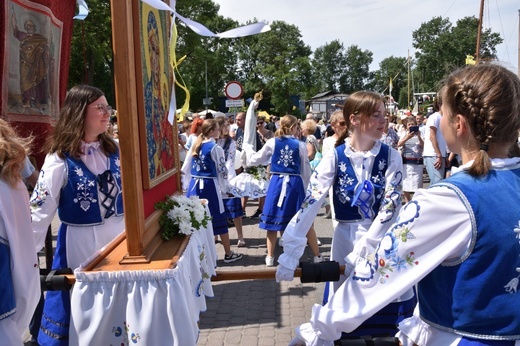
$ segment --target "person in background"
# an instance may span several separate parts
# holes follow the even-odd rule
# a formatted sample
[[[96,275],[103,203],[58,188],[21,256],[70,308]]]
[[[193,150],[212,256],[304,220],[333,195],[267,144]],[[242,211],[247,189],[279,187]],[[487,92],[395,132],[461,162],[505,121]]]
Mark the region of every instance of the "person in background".
[[[308,184],[310,173],[310,166],[307,154],[306,144],[298,139],[300,127],[297,118],[291,115],[286,115],[280,119],[281,126],[277,131],[274,138],[268,140],[264,146],[257,152],[244,145],[242,159],[246,166],[270,165],[271,177],[266,197],[259,227],[267,231],[267,255],[265,261],[268,267],[274,266],[274,250],[278,232],[283,232],[288,223],[300,208],[305,196],[305,189]]]
[[[347,255],[381,239],[395,219],[401,206],[402,160],[399,152],[380,141],[386,123],[384,98],[376,92],[359,91],[350,95],[346,100],[343,107],[343,117],[348,127],[338,139],[334,152],[325,155],[312,175],[306,198],[301,209],[291,220],[284,233],[284,253],[279,257],[276,279],[291,281],[294,277],[294,273],[305,248],[307,227],[314,219],[331,186],[335,217],[338,222],[333,235],[331,253],[331,260],[346,264]],[[349,329],[348,339],[376,333],[382,335],[393,335],[396,331],[396,322],[402,319],[409,308],[409,315],[415,304],[413,290],[404,290],[400,299],[379,311],[374,311],[371,319],[354,331]],[[327,283],[324,298],[325,304],[335,293],[348,276],[341,275],[338,282]]]
[[[400,295],[405,290],[417,285],[419,302],[413,316],[401,322],[397,336],[402,346],[477,345],[514,346],[520,343],[520,315],[516,307],[520,306],[519,276],[520,270],[520,253],[519,232],[520,208],[516,207],[520,196],[520,150],[517,144],[517,132],[520,128],[520,78],[507,69],[496,64],[486,63],[467,66],[455,71],[444,81],[439,94],[442,115],[440,125],[450,151],[462,156],[462,165],[450,177],[426,189],[419,190],[381,240],[370,247],[349,256],[345,273],[349,278],[326,306],[314,305],[310,323],[305,323],[296,329],[297,337],[289,345],[333,345],[343,332],[353,330],[373,313]]]
[[[314,170],[321,160],[322,156],[321,152],[319,150],[319,145],[317,140],[313,134],[317,126],[313,120],[308,119],[301,123],[301,138],[305,141],[311,172]],[[311,249],[314,255],[313,262],[318,263],[322,262],[323,258],[319,250],[321,243],[317,236],[314,225],[313,221],[307,234],[307,243]],[[325,200],[323,205],[330,214],[330,206]]]
[[[416,116],[415,114],[415,118],[417,125],[418,127],[419,125],[419,130],[422,138],[424,138],[426,127],[424,113],[422,112],[417,112]]]
[[[343,110],[336,110],[331,114],[330,121],[330,125],[327,129],[332,129],[333,133],[331,136],[327,136],[323,141],[322,150],[322,156],[329,155],[334,152],[334,150],[337,141],[340,137],[347,129],[345,120],[343,116]],[[330,201],[330,197],[327,197],[327,202],[329,205],[328,212],[327,210],[325,214],[325,218],[331,218],[332,220],[333,228],[335,229],[337,225],[337,221],[335,220],[334,215],[333,205]],[[332,189],[328,192],[328,196],[333,195]]]
[[[40,297],[40,279],[36,245],[32,229],[29,205],[29,197],[26,187],[22,181],[20,173],[27,161],[28,153],[26,149],[30,147],[30,140],[20,138],[6,121],[0,118],[0,271],[2,278],[0,285],[0,343],[4,345],[23,345],[23,337]]]
[[[389,126],[390,124],[390,113],[386,111],[385,113],[386,123],[383,132],[383,134],[380,140],[384,143],[390,146],[395,149],[397,149],[398,148],[399,136],[395,130],[391,127]]]
[[[266,128],[274,134],[275,133],[277,129],[276,122],[276,116],[270,116],[270,119],[266,127]]]
[[[318,142],[320,147],[321,147],[322,140],[323,138],[321,130],[322,129],[318,126],[316,126],[316,128],[314,134],[313,134],[315,138],[316,138]],[[311,113],[308,113],[306,116],[306,120],[311,120],[317,125],[317,120],[315,115]]]
[[[403,137],[399,140],[398,147],[402,148],[403,166],[403,192],[404,202],[407,203],[411,200],[411,194],[416,192],[418,189],[423,187],[423,163],[422,152],[424,144],[419,127],[414,117],[409,117],[403,121],[403,122],[408,130]]]
[[[32,215],[32,224],[38,250],[42,248],[48,228],[57,212],[61,223],[58,232],[56,248],[52,266],[53,270],[64,268],[76,269],[98,250],[106,245],[124,230],[125,226],[124,222],[119,149],[117,144],[106,132],[107,125],[112,109],[108,104],[103,92],[99,89],[89,85],[77,85],[69,90],[64,101],[54,132],[46,144],[47,154],[37,183],[30,200]],[[69,333],[70,309],[70,291],[47,291],[38,342],[43,345],[63,345],[67,343]]]
[[[220,130],[218,122],[214,119],[205,119],[201,127],[201,133],[193,144],[181,169],[183,176],[182,181],[182,185],[187,197],[194,195],[209,201],[208,205],[212,219],[213,232],[215,236],[220,236],[221,241],[225,251],[224,263],[231,263],[242,259],[242,255],[231,251],[229,233],[223,200],[223,196],[227,195],[231,190],[228,179],[228,172],[225,163],[225,157],[223,149],[216,142],[220,135]]]
[[[230,180],[236,176],[235,167],[236,144],[229,135],[229,125],[226,118],[223,116],[217,116],[216,119],[220,129],[220,135],[216,142],[223,149],[224,153],[225,163],[228,173],[228,180]],[[243,234],[243,219],[244,212],[242,208],[241,199],[238,197],[231,197],[227,195],[223,198],[225,212],[226,210],[226,217],[233,220],[232,222],[236,229],[238,238],[237,247],[242,247],[246,246]]]
[[[443,179],[445,175],[446,159],[446,142],[439,126],[440,126],[441,115],[439,112],[439,106],[437,101],[434,101],[433,106],[435,112],[428,117],[425,130],[423,156],[424,162],[430,181],[430,186]]]
[[[197,117],[193,119],[192,124],[191,122],[190,134],[187,139],[185,147],[186,151],[189,151],[191,147],[196,140],[198,138],[202,131],[202,124],[205,121],[198,116]]]

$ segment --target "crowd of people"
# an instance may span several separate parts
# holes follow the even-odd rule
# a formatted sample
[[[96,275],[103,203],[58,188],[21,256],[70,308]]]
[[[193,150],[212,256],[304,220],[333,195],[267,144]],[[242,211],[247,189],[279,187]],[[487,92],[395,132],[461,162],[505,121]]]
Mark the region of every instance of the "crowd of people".
[[[520,344],[520,316],[514,307],[520,306],[518,287],[520,278],[520,209],[516,207],[520,189],[520,79],[508,70],[489,63],[457,69],[443,82],[431,114],[405,112],[398,119],[387,111],[384,98],[376,92],[356,91],[325,121],[310,113],[302,121],[291,115],[265,117],[255,116],[254,146],[244,139],[248,113],[204,118],[197,114],[179,124],[179,148],[183,193],[207,199],[215,238],[224,248],[224,265],[241,260],[244,256],[233,249],[229,229],[236,228],[236,248],[247,246],[248,240],[241,227],[248,198],[258,198],[259,209],[251,216],[266,233],[266,267],[277,266],[276,281],[291,281],[307,244],[313,252],[315,264],[324,261],[313,222],[322,208],[334,231],[330,258],[346,267],[338,282],[327,282],[323,303],[314,305],[310,322],[299,327],[291,345],[333,345],[336,340],[396,336],[395,345],[477,345],[510,346]],[[0,288],[0,336],[11,345],[22,345],[22,335],[41,297],[37,253],[42,247],[47,230],[56,213],[61,221],[52,269],[76,268],[124,230],[117,121],[101,89],[79,84],[67,92],[55,129],[45,148],[47,155],[39,173],[28,162],[30,139],[19,138],[7,122],[0,120],[0,269],[6,279]],[[43,345],[66,345],[70,320],[70,291],[47,291],[36,343]],[[266,182],[263,193],[244,196],[232,180],[261,166]],[[277,243],[283,246],[283,254],[276,260],[274,250]],[[422,190],[426,171],[430,187]],[[26,186],[33,188],[29,199]]]

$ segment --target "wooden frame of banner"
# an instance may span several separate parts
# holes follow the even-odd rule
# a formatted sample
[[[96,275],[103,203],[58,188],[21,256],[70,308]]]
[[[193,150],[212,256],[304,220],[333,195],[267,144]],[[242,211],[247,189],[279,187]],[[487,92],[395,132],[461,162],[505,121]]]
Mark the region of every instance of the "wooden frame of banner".
[[[139,86],[137,73],[143,73],[135,54],[141,54],[140,47],[136,46],[135,32],[139,29],[139,0],[132,0],[131,3],[111,0],[112,18],[112,31],[114,58],[115,84],[117,110],[122,115],[118,120],[124,207],[126,228],[124,234],[117,238],[90,263],[86,270],[99,271],[132,270],[147,270],[173,268],[187,245],[188,237],[172,240],[165,242],[161,239],[159,221],[160,211],[153,212],[149,217],[145,218],[143,190],[147,188],[143,182],[143,152],[142,137],[140,130],[142,112],[139,103],[140,97],[138,93],[143,91],[143,86]],[[180,178],[174,179],[179,191]],[[173,136],[177,146],[177,136]]]

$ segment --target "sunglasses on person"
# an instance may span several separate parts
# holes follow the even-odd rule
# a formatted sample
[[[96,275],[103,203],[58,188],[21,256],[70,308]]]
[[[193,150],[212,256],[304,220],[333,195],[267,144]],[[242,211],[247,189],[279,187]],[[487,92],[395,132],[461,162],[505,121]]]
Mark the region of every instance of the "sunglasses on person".
[[[263,122],[257,122],[257,125],[262,125],[265,123]]]
[[[346,122],[345,121],[341,121],[337,123],[339,126],[346,126]]]

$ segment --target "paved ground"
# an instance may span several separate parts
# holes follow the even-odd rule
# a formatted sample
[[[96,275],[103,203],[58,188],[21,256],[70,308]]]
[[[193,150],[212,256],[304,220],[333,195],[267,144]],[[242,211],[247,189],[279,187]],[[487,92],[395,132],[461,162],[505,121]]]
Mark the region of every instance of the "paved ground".
[[[200,315],[200,335],[197,346],[230,345],[287,345],[294,336],[294,328],[309,320],[312,305],[322,301],[324,283],[311,283],[301,284],[298,277],[294,281],[278,283],[274,280],[255,280],[214,282],[213,286],[215,297],[207,299],[208,310]],[[219,255],[218,270],[230,270],[234,271],[249,270],[265,270],[266,240],[265,231],[258,228],[259,219],[246,218],[244,222],[244,234],[247,246],[240,248],[236,248],[236,228],[230,228],[230,236],[232,240],[232,250],[244,254],[244,259],[231,264],[223,263],[224,250],[222,244],[217,244],[217,250]],[[332,221],[319,214],[315,221],[315,227],[319,238],[322,243],[320,249],[322,255],[329,256],[332,233]],[[246,215],[252,215],[257,208],[257,201],[250,201],[246,211]],[[307,246],[301,261],[312,261],[313,255]],[[276,259],[282,252],[282,248],[276,246]]]

